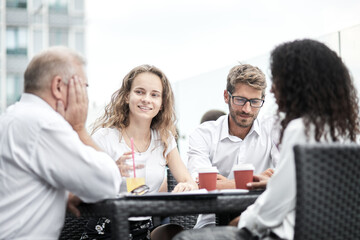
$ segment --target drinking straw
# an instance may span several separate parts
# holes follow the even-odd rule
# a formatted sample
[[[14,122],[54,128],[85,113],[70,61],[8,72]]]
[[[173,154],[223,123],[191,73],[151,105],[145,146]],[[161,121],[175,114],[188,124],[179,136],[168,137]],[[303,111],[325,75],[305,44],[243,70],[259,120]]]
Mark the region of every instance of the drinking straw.
[[[132,137],[129,139],[131,140],[131,144],[132,156],[133,164],[134,178],[136,178],[135,166],[134,151],[134,141]]]

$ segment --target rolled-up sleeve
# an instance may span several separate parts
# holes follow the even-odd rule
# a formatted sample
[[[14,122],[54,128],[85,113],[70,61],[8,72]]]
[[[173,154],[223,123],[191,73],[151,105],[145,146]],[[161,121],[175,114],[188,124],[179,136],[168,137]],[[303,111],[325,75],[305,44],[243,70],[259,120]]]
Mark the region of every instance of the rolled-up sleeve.
[[[76,132],[73,131],[70,125],[62,125],[61,127],[51,124],[43,128],[40,132],[34,147],[33,163],[34,163],[33,169],[40,178],[42,178],[49,184],[56,188],[63,188],[73,193],[79,197],[85,202],[93,202],[108,198],[114,198],[118,192],[120,187],[121,181],[120,173],[114,161],[104,152],[97,151],[91,147],[84,145],[81,141]]]
[[[189,149],[187,153],[188,157],[188,169],[190,173],[193,178],[198,176],[198,169],[205,167],[211,167],[212,165],[210,158],[211,138],[211,134],[209,130],[203,127],[198,127],[189,137]]]

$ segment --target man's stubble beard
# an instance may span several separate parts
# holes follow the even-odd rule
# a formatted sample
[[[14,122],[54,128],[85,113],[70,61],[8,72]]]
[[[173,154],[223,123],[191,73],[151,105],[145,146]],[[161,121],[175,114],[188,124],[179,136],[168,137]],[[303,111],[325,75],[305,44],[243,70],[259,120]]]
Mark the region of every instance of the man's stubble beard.
[[[248,114],[240,111],[236,111],[233,109],[231,104],[229,104],[229,108],[230,116],[235,124],[239,127],[243,128],[247,128],[252,126],[254,122],[257,117],[259,112],[258,112],[254,114]],[[240,121],[242,122],[237,121],[237,115],[241,115],[239,114],[251,116],[252,118],[251,122],[250,123],[246,123],[248,121],[244,119]],[[243,121],[244,123],[242,123]]]

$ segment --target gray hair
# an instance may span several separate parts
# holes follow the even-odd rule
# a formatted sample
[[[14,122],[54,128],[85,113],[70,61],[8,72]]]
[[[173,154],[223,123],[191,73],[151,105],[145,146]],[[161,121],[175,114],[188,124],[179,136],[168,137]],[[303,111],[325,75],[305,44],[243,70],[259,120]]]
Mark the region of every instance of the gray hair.
[[[63,46],[57,46],[46,49],[32,58],[24,74],[24,92],[36,92],[45,88],[50,85],[52,79],[56,76],[60,76],[66,84],[75,73],[74,63],[85,65],[85,61],[83,57],[78,53],[71,49]]]

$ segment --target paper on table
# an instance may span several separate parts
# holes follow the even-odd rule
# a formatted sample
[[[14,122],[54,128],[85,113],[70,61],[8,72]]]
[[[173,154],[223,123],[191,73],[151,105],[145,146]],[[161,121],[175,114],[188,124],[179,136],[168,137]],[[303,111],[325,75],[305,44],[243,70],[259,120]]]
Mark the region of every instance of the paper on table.
[[[195,194],[222,194],[220,193],[229,194],[246,193],[247,193],[250,191],[246,189],[227,189],[217,190],[209,191],[205,189],[200,189],[198,190],[194,190],[185,192],[169,193],[167,194],[172,194],[185,195],[190,194],[188,195]]]
[[[202,189],[198,190],[194,190],[185,192],[178,192],[174,193],[170,192],[159,192],[147,194],[141,195],[144,196],[163,196],[180,195],[192,195],[197,194],[220,193],[217,190],[208,192],[206,189]],[[119,193],[117,196],[117,198],[129,196],[134,196],[133,194],[129,193]]]
[[[218,192],[225,193],[247,193],[250,191],[246,189],[223,189]]]
[[[173,194],[198,194],[209,193],[209,191],[205,190],[207,189],[200,189],[198,190],[193,190],[184,192],[180,192],[170,193]],[[211,192],[213,191],[210,191],[210,193]]]
[[[117,196],[119,198],[124,197],[145,198],[155,198],[160,196],[164,197],[168,197],[171,198],[171,196],[176,197],[187,196],[191,197],[192,196],[198,196],[198,197],[202,196],[207,197],[207,196],[211,197],[215,197],[224,194],[229,194],[248,193],[249,191],[250,190],[242,189],[230,189],[218,190],[208,191],[205,189],[201,189],[199,190],[195,190],[184,192],[179,192],[175,193],[169,192],[161,192],[146,194],[139,196],[133,195],[130,193],[122,193]]]

